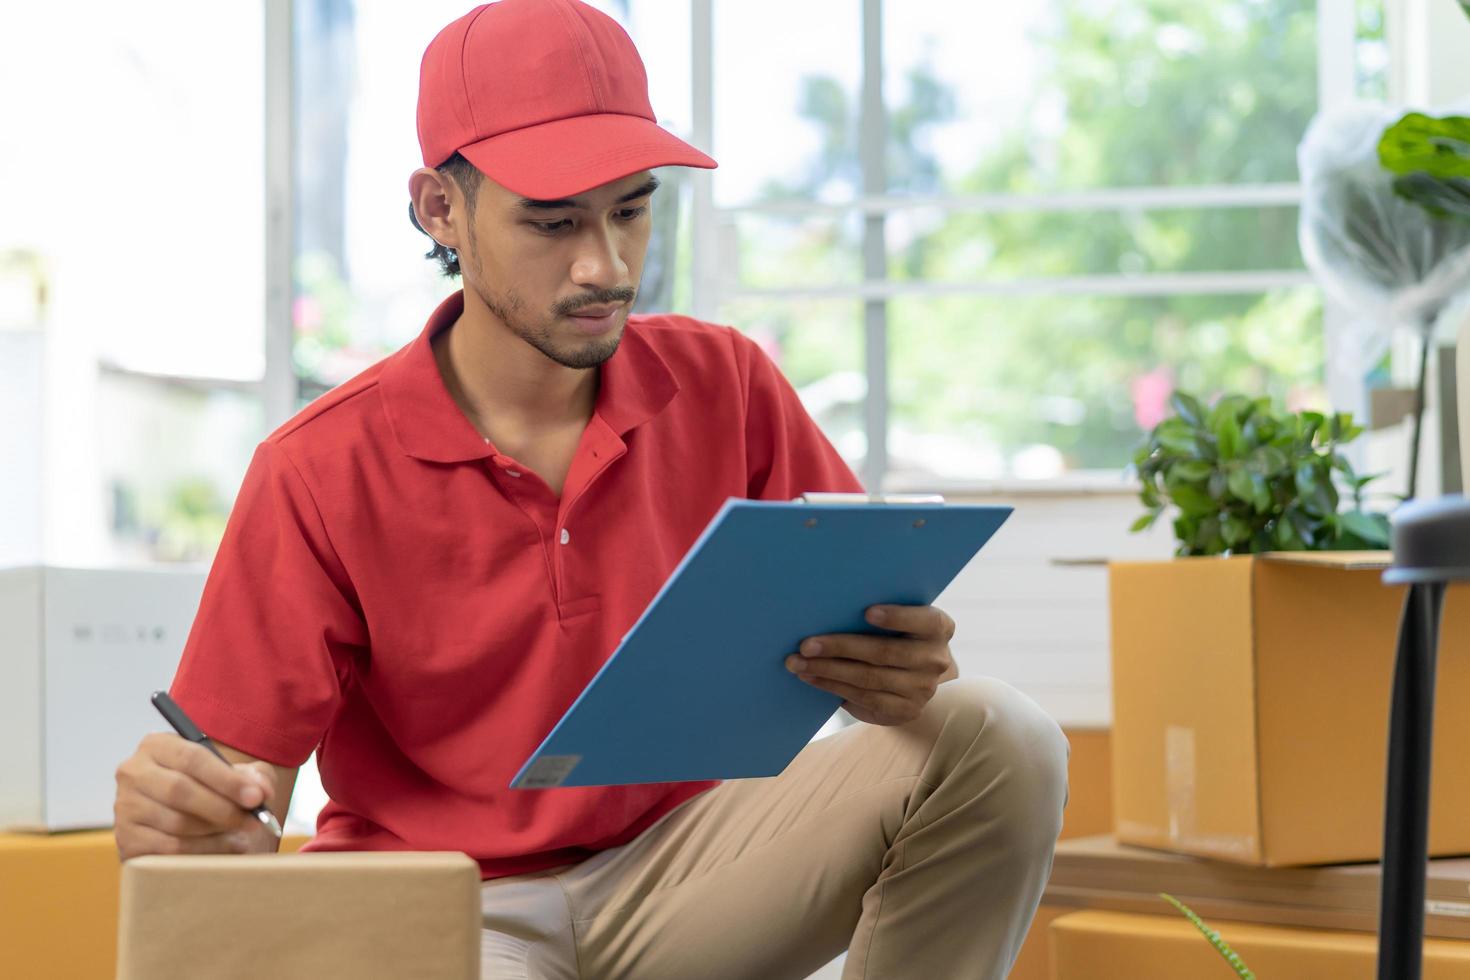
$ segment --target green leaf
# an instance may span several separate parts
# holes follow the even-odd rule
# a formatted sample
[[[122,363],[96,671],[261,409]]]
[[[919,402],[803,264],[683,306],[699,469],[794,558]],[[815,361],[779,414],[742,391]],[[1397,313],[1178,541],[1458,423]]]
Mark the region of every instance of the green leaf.
[[[1179,417],[1192,427],[1199,427],[1203,425],[1206,414],[1204,407],[1196,398],[1182,391],[1175,391],[1170,399],[1170,405]]]
[[[1134,521],[1130,528],[1130,533],[1137,533],[1149,529],[1156,521],[1162,511],[1153,511],[1143,515]]]
[[[1320,413],[1316,412],[1302,412],[1299,417],[1301,421],[1298,430],[1298,439],[1305,445],[1310,446],[1324,423],[1326,418]]]
[[[1160,896],[1172,905],[1191,922],[1221,955],[1235,972],[1239,980],[1255,980],[1254,975],[1239,956],[1225,941],[1218,931],[1206,924],[1196,913],[1173,896],[1166,893],[1160,893]]]
[[[1370,548],[1385,549],[1389,547],[1391,534],[1389,521],[1386,515],[1353,511],[1347,511],[1338,516],[1343,529],[1360,540],[1362,544]]]
[[[1226,473],[1217,468],[1212,470],[1207,482],[1207,491],[1213,500],[1219,501],[1224,499],[1228,489]]]
[[[1251,410],[1252,400],[1241,395],[1226,395],[1219,399],[1211,410],[1205,424],[1208,429],[1217,433],[1224,419],[1229,418],[1235,420],[1238,426],[1241,419]]]
[[[1437,178],[1470,177],[1470,118],[1459,116],[1433,117],[1412,111],[1406,114],[1384,131],[1379,141],[1378,152],[1381,165],[1395,174],[1424,173]]]
[[[1395,177],[1391,185],[1395,195],[1426,210],[1435,218],[1453,220],[1463,220],[1470,205],[1470,178],[1460,177],[1436,177],[1423,172],[1415,172]]]
[[[1304,550],[1304,543],[1289,520],[1283,516],[1276,521],[1273,531],[1273,547],[1282,550]]]
[[[1331,486],[1330,478],[1320,458],[1314,456],[1300,463],[1297,468],[1294,480],[1296,490],[1302,504],[1310,507],[1321,515],[1334,513],[1337,509],[1338,500],[1335,488]]]
[[[1250,472],[1262,476],[1270,476],[1289,469],[1291,465],[1290,457],[1282,450],[1273,446],[1262,446],[1249,454],[1246,459],[1246,465]]]
[[[1199,446],[1195,431],[1181,419],[1171,418],[1159,424],[1155,430],[1155,439],[1165,448],[1172,452],[1189,456],[1198,456]]]
[[[1286,513],[1285,517],[1306,549],[1311,549],[1317,546],[1322,536],[1323,523],[1330,523],[1333,516],[1329,515],[1328,522],[1317,522],[1299,508],[1290,508]]]
[[[1225,414],[1213,428],[1217,439],[1220,458],[1226,460],[1237,458],[1242,452],[1244,448],[1244,442],[1239,424],[1234,414]]]
[[[1229,489],[1234,496],[1243,501],[1254,502],[1256,495],[1250,472],[1245,467],[1234,467],[1229,471],[1227,479]]]
[[[1214,555],[1222,553],[1227,548],[1222,533],[1221,521],[1215,516],[1210,516],[1202,519],[1195,531],[1193,543],[1196,554],[1205,555]]]
[[[1184,514],[1192,516],[1201,516],[1215,512],[1218,506],[1208,494],[1189,484],[1182,484],[1169,489],[1170,495],[1173,501]]]
[[[1465,220],[1470,219],[1470,179],[1457,177],[1453,178],[1438,178],[1422,172],[1416,172],[1394,178],[1392,188],[1397,196],[1422,208],[1436,218]]]
[[[1191,482],[1205,481],[1215,469],[1210,463],[1198,460],[1192,460],[1179,463],[1170,471],[1170,476],[1180,481]]]
[[[1221,531],[1224,542],[1234,551],[1237,544],[1245,543],[1251,538],[1252,528],[1247,522],[1231,514],[1221,522]]]
[[[1273,501],[1271,492],[1265,479],[1259,476],[1252,476],[1253,497],[1252,501],[1257,513],[1262,514],[1269,512],[1272,508]]]

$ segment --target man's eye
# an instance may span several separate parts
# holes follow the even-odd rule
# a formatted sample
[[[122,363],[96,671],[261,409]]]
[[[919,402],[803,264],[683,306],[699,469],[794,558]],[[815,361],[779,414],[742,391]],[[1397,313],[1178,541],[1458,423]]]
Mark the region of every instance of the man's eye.
[[[570,219],[562,219],[555,222],[531,222],[532,225],[540,231],[546,233],[554,233],[571,224]]]
[[[619,217],[626,221],[632,221],[643,215],[647,210],[647,205],[634,208],[623,209],[619,213]]]

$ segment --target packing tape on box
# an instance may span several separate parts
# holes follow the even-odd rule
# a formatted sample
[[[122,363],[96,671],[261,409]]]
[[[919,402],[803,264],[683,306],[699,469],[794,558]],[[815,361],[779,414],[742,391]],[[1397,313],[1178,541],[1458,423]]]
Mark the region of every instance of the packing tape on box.
[[[1183,726],[1171,725],[1166,727],[1164,743],[1165,759],[1166,803],[1168,822],[1168,840],[1177,845],[1185,837],[1195,832],[1195,797],[1197,773],[1194,730]]]
[[[1257,856],[1256,835],[1203,834],[1198,831],[1196,820],[1197,760],[1195,731],[1191,727],[1171,725],[1166,727],[1164,740],[1166,793],[1168,825],[1165,835],[1171,846],[1196,853],[1202,852],[1248,860]]]

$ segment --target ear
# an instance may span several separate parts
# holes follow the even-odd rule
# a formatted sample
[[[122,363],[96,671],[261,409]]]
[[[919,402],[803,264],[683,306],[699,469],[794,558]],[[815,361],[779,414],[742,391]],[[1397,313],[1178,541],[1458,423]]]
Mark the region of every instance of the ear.
[[[464,214],[464,203],[460,190],[452,178],[432,168],[420,168],[411,175],[409,182],[410,197],[419,226],[440,245],[460,250],[460,235],[456,227],[460,216]]]

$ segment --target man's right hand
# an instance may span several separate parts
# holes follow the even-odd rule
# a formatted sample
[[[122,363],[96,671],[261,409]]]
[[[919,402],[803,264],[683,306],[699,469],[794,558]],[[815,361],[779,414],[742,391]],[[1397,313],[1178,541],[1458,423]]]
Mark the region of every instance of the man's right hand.
[[[225,763],[201,746],[168,732],[146,735],[133,755],[116,770],[117,791],[114,808],[114,833],[122,860],[145,854],[257,853],[277,851],[279,841],[250,809],[264,802],[271,809],[276,796],[276,774],[272,765],[262,761]]]

